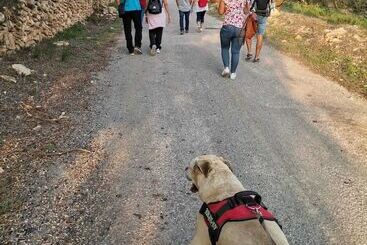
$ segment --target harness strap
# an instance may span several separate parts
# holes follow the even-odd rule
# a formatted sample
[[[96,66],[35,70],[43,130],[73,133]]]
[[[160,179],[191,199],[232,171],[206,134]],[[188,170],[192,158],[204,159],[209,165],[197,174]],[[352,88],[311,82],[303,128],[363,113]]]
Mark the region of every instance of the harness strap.
[[[211,212],[207,204],[205,203],[204,202],[200,209],[199,213],[202,214],[207,222],[209,235],[211,242],[212,245],[215,245],[219,238],[220,231],[219,233],[218,231],[219,227],[216,221],[215,215]]]
[[[242,192],[236,193],[235,195],[227,200],[227,203],[216,212],[215,217],[216,220],[220,218],[224,213],[240,205],[253,206],[257,205],[261,205],[261,196],[257,193],[253,191],[244,191]],[[250,197],[255,195],[255,198]]]
[[[226,201],[214,214],[210,209],[208,204],[204,203],[201,207],[199,213],[202,214],[208,227],[209,236],[212,245],[215,245],[219,238],[222,228],[226,221],[223,223],[218,224],[218,220],[227,212],[239,206],[245,206],[256,214],[258,221],[262,224],[267,217],[263,217],[263,214],[259,210],[260,208],[267,210],[266,206],[262,203],[262,199],[260,195],[253,191],[243,191],[235,194],[234,196],[219,202],[211,203],[209,205],[214,205]],[[282,228],[277,219],[276,220],[273,216],[270,220],[274,220]]]

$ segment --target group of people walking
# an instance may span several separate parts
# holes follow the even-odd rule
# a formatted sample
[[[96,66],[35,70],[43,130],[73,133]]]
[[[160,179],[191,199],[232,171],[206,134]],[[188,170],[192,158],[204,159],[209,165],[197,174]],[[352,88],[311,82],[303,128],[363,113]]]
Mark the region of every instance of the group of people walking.
[[[195,12],[197,17],[196,21],[197,25],[197,30],[198,32],[202,32],[203,28],[204,20],[205,15],[208,10],[208,0],[176,0],[176,3],[179,11],[180,23],[180,34],[183,35],[185,30],[185,34],[189,32],[189,22],[190,14],[191,12]],[[185,20],[185,25],[184,23]]]
[[[155,55],[156,53],[160,53],[163,30],[167,22],[169,23],[171,18],[170,17],[167,0],[153,0],[155,1],[153,5],[155,12],[147,12],[146,9],[149,1],[143,0],[116,0],[119,10],[119,16],[122,18],[127,48],[130,55],[142,54],[142,30],[143,26],[144,16],[149,28],[149,34],[151,53]],[[132,22],[134,24],[135,34],[134,41],[133,43],[132,30]]]
[[[119,7],[119,12],[124,11],[120,15],[123,21],[124,32],[128,51],[130,55],[142,54],[141,44],[142,46],[142,31],[144,19],[147,24],[149,29],[150,51],[151,56],[161,53],[161,46],[163,31],[164,27],[171,22],[171,16],[170,14],[167,0],[116,0],[116,2]],[[208,9],[208,0],[175,0],[179,11],[180,23],[180,34],[182,35],[189,32],[189,16],[192,11],[196,12],[197,18],[197,31],[201,32],[203,29],[204,18],[205,14]],[[134,41],[133,43],[132,30],[132,22],[134,24],[135,34]]]
[[[218,14],[224,15],[224,19],[220,34],[221,54],[224,67],[222,74],[223,77],[236,78],[236,71],[239,61],[241,48],[245,42],[247,49],[246,61],[260,62],[259,54],[261,50],[268,16],[274,7],[273,0],[219,0],[218,7]],[[150,51],[151,56],[161,53],[161,46],[163,30],[167,23],[171,23],[171,17],[168,6],[167,0],[115,0],[119,7],[119,14],[123,21],[124,31],[128,50],[130,55],[142,54],[142,29],[144,18],[149,29]],[[208,10],[208,0],[176,0],[179,14],[179,18],[180,34],[189,33],[190,12],[196,12],[197,31],[202,33],[205,15]],[[256,34],[257,38],[255,56],[252,52],[252,37]],[[132,36],[132,23],[134,24],[135,32],[134,43]]]

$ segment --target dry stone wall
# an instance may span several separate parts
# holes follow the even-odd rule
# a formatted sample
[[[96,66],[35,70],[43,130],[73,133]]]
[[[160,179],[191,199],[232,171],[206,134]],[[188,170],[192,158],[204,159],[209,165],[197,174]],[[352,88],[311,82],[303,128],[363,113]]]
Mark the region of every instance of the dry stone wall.
[[[95,8],[96,9],[107,5],[114,0],[10,0],[17,2],[11,7],[3,7],[0,11],[0,55],[1,55],[7,52],[30,46],[43,39],[52,37],[60,31],[78,22],[83,20],[94,12]]]

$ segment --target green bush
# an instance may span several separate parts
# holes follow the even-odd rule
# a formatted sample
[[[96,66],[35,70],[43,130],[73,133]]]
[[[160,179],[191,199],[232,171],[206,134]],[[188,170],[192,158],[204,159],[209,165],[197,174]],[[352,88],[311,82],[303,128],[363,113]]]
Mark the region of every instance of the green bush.
[[[56,35],[56,39],[61,40],[67,40],[76,39],[85,35],[86,30],[85,26],[81,23],[78,23],[61,32]]]
[[[325,7],[315,4],[303,4],[290,2],[284,4],[284,9],[290,12],[299,13],[306,15],[323,19],[330,23],[337,24],[345,24],[358,25],[362,27],[367,29],[367,18],[362,16],[351,13],[345,12],[335,9]]]
[[[5,7],[9,8],[17,5],[18,1],[19,0],[0,0],[0,11],[2,11],[2,8]]]
[[[348,10],[357,14],[366,16],[367,18],[367,1],[365,0],[289,0],[292,2],[306,4],[310,4],[319,5],[323,7],[327,7],[342,10]]]

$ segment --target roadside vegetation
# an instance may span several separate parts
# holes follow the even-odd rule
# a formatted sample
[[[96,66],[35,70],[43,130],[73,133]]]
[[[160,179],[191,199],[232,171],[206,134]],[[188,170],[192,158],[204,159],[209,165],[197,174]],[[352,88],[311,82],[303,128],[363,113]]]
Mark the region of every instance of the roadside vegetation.
[[[316,17],[326,21],[333,24],[344,24],[357,25],[367,29],[367,20],[366,16],[359,15],[345,11],[332,8],[323,7],[319,5],[313,4],[305,4],[290,2],[285,2],[284,5],[283,10],[294,13],[302,14],[307,16]]]
[[[2,11],[3,7],[7,7],[8,8],[16,6],[18,2],[18,0],[0,0],[0,12]]]
[[[358,14],[358,15],[367,17],[367,1],[365,0],[276,0],[278,1],[298,3],[302,4],[302,9],[305,5],[309,5],[320,6],[324,8],[327,8],[327,11],[334,9],[335,10],[352,13]]]
[[[0,58],[0,75],[12,76],[15,80],[8,80],[0,78],[0,175],[0,241],[9,241],[10,229],[17,225],[26,225],[19,222],[19,212],[33,193],[39,190],[41,183],[36,181],[44,169],[55,164],[60,157],[71,155],[82,148],[87,147],[75,141],[75,135],[79,125],[85,122],[76,117],[87,113],[89,105],[89,97],[93,90],[92,74],[105,67],[112,48],[117,39],[117,35],[121,32],[121,25],[119,20],[107,19],[103,17],[92,16],[83,23],[78,23],[62,32],[50,40],[43,41],[33,47],[20,50],[15,53]],[[22,64],[32,70],[31,74],[26,76],[20,75],[12,68],[12,64]],[[70,164],[66,158],[60,164]]]
[[[288,1],[276,0],[277,6],[281,5],[269,20],[269,23],[266,34],[266,40],[278,49],[297,59],[319,73],[332,79],[349,90],[358,93],[367,99],[367,20],[364,16],[352,13],[353,8],[349,10],[331,7],[325,7],[329,4],[328,0],[320,1],[318,5],[312,3],[312,0],[307,1],[310,3],[301,3],[297,1],[290,2]],[[217,15],[217,4],[212,2],[209,6],[209,13],[217,18],[221,19],[224,17]],[[362,9],[354,12],[363,13]],[[342,6],[339,0],[334,1],[339,1],[338,6]]]
[[[296,58],[321,74],[331,78],[349,90],[358,93],[367,98],[367,19],[361,16],[348,12],[342,12],[333,8],[328,8],[315,5],[292,3],[285,3],[280,14],[276,14],[270,19],[267,31],[267,40],[275,47]]]

